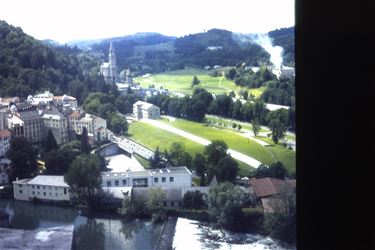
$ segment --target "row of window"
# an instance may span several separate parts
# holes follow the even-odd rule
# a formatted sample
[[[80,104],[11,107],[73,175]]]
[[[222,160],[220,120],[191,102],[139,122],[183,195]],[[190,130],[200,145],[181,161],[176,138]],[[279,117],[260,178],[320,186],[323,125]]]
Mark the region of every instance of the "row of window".
[[[139,179],[133,179],[133,186],[146,185],[147,185],[147,178],[143,178]],[[120,184],[120,180],[115,180],[114,182],[114,186],[119,186]],[[122,186],[126,186],[127,184],[127,183],[126,179],[123,179],[122,182]],[[159,182],[159,178],[158,177],[154,177],[154,183],[158,183]],[[112,181],[107,181],[107,187],[111,187],[112,185]],[[165,183],[166,181],[166,177],[161,177],[161,182]],[[169,182],[174,182],[174,177],[169,177]]]
[[[67,192],[67,190],[65,187],[64,189],[64,193],[66,196]],[[19,189],[19,193],[23,193],[23,190],[21,189]],[[35,195],[35,191],[32,191],[32,194]],[[46,192],[43,192],[43,195],[46,196]],[[38,190],[37,192],[38,196],[40,193]],[[49,194],[50,195],[52,195],[50,191]],[[58,196],[57,192],[56,194],[55,192],[56,196]],[[57,191],[57,188],[56,189]]]
[[[158,177],[154,177],[154,183],[158,183],[159,179]],[[174,182],[174,177],[169,177],[169,182]],[[165,182],[166,182],[166,177],[162,177],[161,179],[163,179],[160,181]]]

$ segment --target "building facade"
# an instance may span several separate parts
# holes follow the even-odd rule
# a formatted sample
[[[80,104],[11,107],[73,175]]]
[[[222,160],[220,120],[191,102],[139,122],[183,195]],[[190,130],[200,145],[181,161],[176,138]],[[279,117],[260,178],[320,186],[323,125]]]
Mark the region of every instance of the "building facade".
[[[69,187],[64,180],[64,176],[55,176],[39,175],[32,179],[25,179],[13,181],[14,197],[15,199],[28,201],[32,200],[36,198],[40,200],[49,201],[70,201],[70,196]]]
[[[23,112],[17,113],[17,116],[23,121],[24,125],[24,137],[28,140],[35,145],[42,145],[43,142],[45,138],[44,128],[44,124],[40,111],[29,111],[27,112]]]
[[[159,119],[160,117],[160,111],[159,107],[149,103],[140,101],[137,101],[137,102],[133,104],[133,116],[137,119],[139,120],[144,118],[149,119]]]
[[[24,136],[24,122],[17,116],[13,114],[8,114],[5,118],[5,124],[8,129],[11,130],[14,136]]]
[[[56,111],[55,112],[47,113],[42,116],[43,121],[44,123],[46,134],[49,129],[50,129],[54,136],[56,140],[57,144],[63,144],[68,142],[68,119],[63,116],[63,115]]]
[[[102,187],[191,187],[192,180],[191,173],[186,167],[172,167],[174,168],[155,169],[140,171],[114,172],[102,172]]]

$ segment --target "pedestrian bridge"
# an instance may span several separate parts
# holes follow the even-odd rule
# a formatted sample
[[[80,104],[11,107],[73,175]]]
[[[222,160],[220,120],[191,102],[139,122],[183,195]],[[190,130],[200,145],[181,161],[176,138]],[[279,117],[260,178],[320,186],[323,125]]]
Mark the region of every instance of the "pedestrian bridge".
[[[154,157],[154,152],[143,146],[127,138],[113,136],[113,137],[112,141],[118,145],[118,147],[130,153],[131,154],[136,153],[146,159],[151,159],[149,158]]]

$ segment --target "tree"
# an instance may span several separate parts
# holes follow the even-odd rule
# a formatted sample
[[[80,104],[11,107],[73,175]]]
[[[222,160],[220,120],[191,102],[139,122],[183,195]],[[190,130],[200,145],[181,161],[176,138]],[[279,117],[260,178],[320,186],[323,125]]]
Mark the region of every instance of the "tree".
[[[271,135],[272,139],[276,145],[278,142],[278,141],[284,137],[284,132],[282,126],[278,120],[274,119],[270,121],[269,126],[271,130]]]
[[[243,99],[246,100],[248,99],[249,95],[248,91],[246,89],[243,93]]]
[[[81,135],[81,153],[84,154],[89,154],[90,152],[90,148],[88,134],[86,127],[83,127]]]
[[[227,78],[231,80],[233,80],[235,77],[237,73],[235,68],[232,68],[227,72],[226,77]]]
[[[228,147],[224,141],[218,140],[213,140],[211,144],[207,145],[204,150],[204,155],[206,155],[208,163],[211,165],[216,165],[220,160],[220,159],[224,158],[227,154]]]
[[[45,140],[44,143],[44,150],[46,153],[52,150],[57,150],[58,148],[58,146],[55,138],[51,130],[52,129],[48,129],[47,135]]]
[[[183,198],[182,203],[185,208],[192,209],[203,209],[205,206],[206,205],[204,200],[203,197],[203,193],[199,192],[201,191],[195,190],[197,191],[189,191],[185,193]]]
[[[239,170],[238,165],[238,163],[229,155],[226,156],[220,160],[216,166],[214,166],[214,171],[218,182],[222,182],[226,181],[233,182],[237,176]]]
[[[189,170],[192,166],[192,162],[193,160],[191,154],[185,151],[186,152],[183,152],[181,159],[181,164],[182,166],[186,166]]]
[[[158,145],[155,151],[154,156],[150,158],[150,167],[153,168],[161,168],[163,167],[162,160],[159,149],[159,147]]]
[[[121,135],[125,135],[128,129],[128,124],[126,118],[116,113],[112,113],[110,116],[109,125],[110,129],[115,133]]]
[[[210,189],[208,196],[208,211],[211,216],[215,219],[218,225],[230,229],[239,229],[242,222],[241,222],[243,215],[241,208],[242,208],[248,199],[248,198],[244,191],[240,188],[229,182],[224,182]]]
[[[200,186],[204,186],[205,184],[207,170],[206,163],[206,159],[203,155],[198,153],[199,154],[196,154],[193,162],[193,166],[197,174],[200,178]]]
[[[76,198],[78,202],[85,204],[92,207],[93,201],[93,197],[96,192],[101,189],[101,179],[100,160],[97,155],[93,154],[78,156],[72,163],[69,168],[68,173],[64,177],[66,183],[70,186],[72,194]]]
[[[259,123],[258,119],[253,119],[252,122],[252,129],[255,136],[257,136],[261,129],[261,127]]]
[[[66,148],[62,149],[54,150],[49,151],[45,156],[45,165],[46,169],[44,173],[44,174],[51,175],[62,175],[67,173],[70,165],[76,157],[75,153],[73,151]]]
[[[269,167],[264,165],[260,165],[256,170],[254,176],[256,178],[266,178],[264,177],[274,178],[283,179],[288,176],[288,171],[283,164],[279,161],[277,161],[277,162],[270,165]]]
[[[193,87],[200,84],[200,80],[196,77],[198,76],[194,76],[192,82],[191,86]]]
[[[34,147],[26,138],[22,137],[14,137],[11,141],[9,149],[5,156],[11,161],[10,176],[10,182],[17,178],[21,179],[28,178],[32,177],[37,171],[37,151]]]
[[[182,160],[183,154],[185,151],[185,147],[183,143],[181,142],[173,142],[170,149],[169,153],[171,160],[172,164],[175,166],[179,166],[182,164]]]

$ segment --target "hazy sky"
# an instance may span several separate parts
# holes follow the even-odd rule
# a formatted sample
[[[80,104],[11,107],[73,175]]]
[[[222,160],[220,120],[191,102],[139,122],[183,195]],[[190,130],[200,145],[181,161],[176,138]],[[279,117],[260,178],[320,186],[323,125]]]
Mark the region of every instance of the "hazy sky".
[[[38,39],[52,39],[62,43],[73,40],[103,38],[126,35],[138,32],[158,32],[166,35],[181,36],[214,28],[219,28],[242,33],[264,33],[277,28],[294,26],[294,0],[230,0],[226,1],[212,0],[93,0],[2,0],[0,7],[0,19],[5,21],[12,25],[21,27],[26,33]]]

